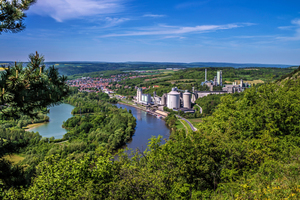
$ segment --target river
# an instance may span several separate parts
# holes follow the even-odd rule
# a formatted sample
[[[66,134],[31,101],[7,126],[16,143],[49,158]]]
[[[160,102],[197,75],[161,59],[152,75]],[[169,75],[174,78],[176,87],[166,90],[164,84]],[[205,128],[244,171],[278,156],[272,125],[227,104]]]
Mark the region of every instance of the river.
[[[131,141],[127,143],[127,147],[133,149],[139,148],[142,151],[146,149],[149,139],[153,136],[157,136],[161,135],[164,139],[168,139],[171,131],[167,127],[164,120],[156,118],[155,116],[151,115],[146,112],[130,106],[119,104],[115,104],[118,108],[122,107],[123,109],[126,108],[129,112],[129,108],[137,121],[137,124],[135,133],[133,136]],[[72,117],[71,112],[74,107],[68,104],[61,104],[57,106],[50,107],[50,112],[48,115],[50,118],[50,122],[37,127],[30,130],[31,131],[38,132],[41,136],[49,138],[53,136],[56,139],[61,139],[67,131],[62,128],[63,121],[65,121],[69,118]],[[161,143],[166,143],[163,139]]]

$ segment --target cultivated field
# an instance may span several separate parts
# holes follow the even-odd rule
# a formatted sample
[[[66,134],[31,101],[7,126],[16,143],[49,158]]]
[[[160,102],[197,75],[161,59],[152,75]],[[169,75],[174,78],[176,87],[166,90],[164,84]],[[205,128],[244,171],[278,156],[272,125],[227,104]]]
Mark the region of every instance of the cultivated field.
[[[264,81],[263,80],[259,80],[247,81],[245,79],[244,83],[248,82],[250,84],[254,84],[252,83],[256,84],[260,83],[264,83]],[[226,84],[232,84],[232,82],[230,81],[225,81]],[[236,80],[233,82],[237,82],[235,83],[240,84],[240,80]]]

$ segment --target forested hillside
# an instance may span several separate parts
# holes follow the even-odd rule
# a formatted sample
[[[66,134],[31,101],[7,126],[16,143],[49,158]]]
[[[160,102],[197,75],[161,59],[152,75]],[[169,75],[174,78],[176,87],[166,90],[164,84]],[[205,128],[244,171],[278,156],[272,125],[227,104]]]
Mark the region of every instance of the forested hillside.
[[[59,154],[53,154],[46,157],[38,166],[37,174],[30,186],[22,189],[10,189],[5,198],[46,199],[77,199],[81,198],[92,199],[281,199],[285,198],[294,199],[300,199],[300,174],[299,170],[300,142],[300,105],[300,79],[289,79],[280,84],[274,83],[266,84],[246,90],[242,96],[227,95],[221,98],[221,102],[211,116],[204,118],[203,123],[199,124],[199,131],[187,134],[182,131],[175,132],[166,144],[160,145],[160,138],[152,138],[146,151],[131,158],[126,153],[120,153],[116,160],[104,147],[98,147],[93,155],[84,155],[79,159],[74,156],[63,157]]]

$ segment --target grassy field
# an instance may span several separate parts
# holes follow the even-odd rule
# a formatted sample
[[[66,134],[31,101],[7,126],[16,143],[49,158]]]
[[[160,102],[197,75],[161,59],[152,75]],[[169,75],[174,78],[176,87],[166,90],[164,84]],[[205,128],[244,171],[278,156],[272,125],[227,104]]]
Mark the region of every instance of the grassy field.
[[[185,129],[182,123],[178,120],[176,122],[176,127],[178,130],[183,129]]]
[[[21,155],[11,154],[13,155],[8,155],[3,157],[8,160],[14,164],[16,164],[25,159],[23,158],[25,157],[19,156]]]
[[[188,131],[188,133],[192,133],[193,132],[191,128],[188,123],[183,120],[180,120],[186,127]]]

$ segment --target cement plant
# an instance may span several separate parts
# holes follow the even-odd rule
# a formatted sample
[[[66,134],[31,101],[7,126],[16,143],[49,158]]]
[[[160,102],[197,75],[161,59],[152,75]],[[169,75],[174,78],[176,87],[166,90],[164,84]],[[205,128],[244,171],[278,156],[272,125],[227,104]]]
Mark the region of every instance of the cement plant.
[[[207,69],[205,69],[205,80],[201,85],[207,85],[211,91],[197,91],[193,86],[192,91],[185,90],[181,90],[175,86],[169,93],[164,93],[161,97],[156,95],[156,92],[154,92],[152,97],[151,94],[144,94],[142,88],[137,88],[137,95],[135,98],[135,103],[145,105],[149,107],[156,107],[160,110],[163,110],[164,106],[175,111],[182,111],[185,113],[194,113],[195,111],[192,106],[198,98],[201,98],[213,94],[225,94],[230,93],[241,92],[252,86],[246,82],[246,83],[241,79],[239,83],[235,82],[231,84],[223,84],[222,77],[222,71],[217,71],[217,75],[215,76],[213,80],[207,81]],[[214,87],[222,85],[222,90],[218,91],[214,91]]]

